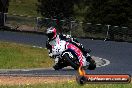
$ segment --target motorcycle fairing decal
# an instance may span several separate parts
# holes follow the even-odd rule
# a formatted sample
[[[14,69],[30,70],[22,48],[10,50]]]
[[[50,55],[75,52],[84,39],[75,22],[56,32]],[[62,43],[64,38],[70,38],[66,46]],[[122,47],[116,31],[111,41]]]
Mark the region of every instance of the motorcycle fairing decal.
[[[75,45],[69,43],[65,44],[67,45],[67,48],[74,50],[79,60],[80,64],[80,66],[84,66],[85,64],[84,65],[85,62],[83,60],[83,55],[80,49],[75,46]]]
[[[53,32],[55,33],[53,38],[57,37],[56,36],[56,29],[54,27]]]
[[[71,52],[64,52],[62,55],[62,56],[67,53],[70,57],[71,58],[73,58],[73,56]]]

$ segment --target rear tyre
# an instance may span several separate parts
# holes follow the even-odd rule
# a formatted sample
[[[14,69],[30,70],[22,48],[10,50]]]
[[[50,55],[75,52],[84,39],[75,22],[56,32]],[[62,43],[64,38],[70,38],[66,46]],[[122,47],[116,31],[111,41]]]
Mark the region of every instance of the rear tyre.
[[[74,68],[76,71],[79,67],[79,63],[78,65],[79,62],[77,58],[71,58],[68,53],[66,53],[63,55],[63,59],[64,57],[68,62],[69,64],[70,62],[70,66]]]

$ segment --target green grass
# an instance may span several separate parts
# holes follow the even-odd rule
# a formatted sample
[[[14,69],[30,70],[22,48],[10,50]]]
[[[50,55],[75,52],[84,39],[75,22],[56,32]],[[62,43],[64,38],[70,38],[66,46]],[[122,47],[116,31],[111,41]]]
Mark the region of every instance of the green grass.
[[[0,86],[0,88],[132,88],[132,84],[89,84],[83,85],[83,86],[76,83],[77,82],[71,82],[73,83],[69,82],[65,82],[67,83],[58,83],[54,84],[56,83],[41,84],[29,85],[30,84],[25,85],[21,85],[17,86],[18,85],[12,86],[7,85],[9,86]]]
[[[36,5],[38,2],[38,0],[10,0],[9,5],[9,14],[13,14],[22,15],[33,16],[37,17],[35,16],[39,16],[41,15],[37,13],[37,5]]]
[[[51,67],[53,62],[52,61],[48,56],[48,53],[46,49],[33,48],[33,47],[26,45],[19,44],[13,43],[0,42],[0,69],[5,69],[20,68],[40,68]]]
[[[42,16],[37,12],[37,6],[38,0],[10,0],[9,4],[9,8],[8,13],[7,23],[14,27],[15,26],[20,25],[18,26],[25,25],[33,27],[36,26],[36,20],[33,18],[40,17]],[[19,15],[23,15],[25,17],[23,17]],[[12,15],[15,14],[17,15]],[[29,16],[31,17],[26,17]]]

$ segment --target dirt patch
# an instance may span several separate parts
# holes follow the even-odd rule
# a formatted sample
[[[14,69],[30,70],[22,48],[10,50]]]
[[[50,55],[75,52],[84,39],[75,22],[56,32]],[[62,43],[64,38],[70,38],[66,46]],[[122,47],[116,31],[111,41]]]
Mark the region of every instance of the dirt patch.
[[[75,81],[76,77],[75,76],[61,77],[24,77],[20,76],[22,77],[7,76],[0,76],[0,85],[27,85],[38,84],[42,84],[46,83],[44,84],[49,83],[58,83],[71,82],[75,82],[76,80]],[[131,82],[132,84],[132,81]]]
[[[70,82],[75,81],[75,77],[73,76],[69,77],[71,76],[67,77],[20,77],[6,76],[0,76],[0,85],[25,85],[36,84],[49,83],[53,83],[66,82]]]

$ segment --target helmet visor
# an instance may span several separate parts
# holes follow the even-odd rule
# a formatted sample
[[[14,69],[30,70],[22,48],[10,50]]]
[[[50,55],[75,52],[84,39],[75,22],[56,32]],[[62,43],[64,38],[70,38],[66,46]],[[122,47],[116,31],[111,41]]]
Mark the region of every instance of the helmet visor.
[[[54,33],[49,33],[47,34],[48,38],[52,39],[54,37]]]

